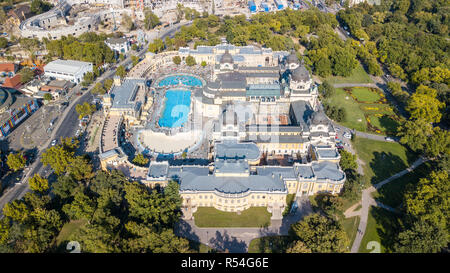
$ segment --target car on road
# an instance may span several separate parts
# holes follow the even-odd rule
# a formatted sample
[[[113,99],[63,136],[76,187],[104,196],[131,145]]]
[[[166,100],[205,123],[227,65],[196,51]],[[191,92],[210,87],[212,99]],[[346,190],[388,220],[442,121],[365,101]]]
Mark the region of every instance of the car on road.
[[[340,131],[340,128],[339,127],[335,127],[335,131],[338,132]]]
[[[85,91],[89,88],[84,87],[80,89],[83,91]]]
[[[51,146],[55,146],[57,144],[57,140],[55,139],[51,142]]]
[[[351,139],[352,135],[351,133],[347,132],[346,131],[343,135],[345,138],[350,139]]]
[[[385,140],[390,142],[394,142],[395,140],[393,138],[389,137],[385,137]]]

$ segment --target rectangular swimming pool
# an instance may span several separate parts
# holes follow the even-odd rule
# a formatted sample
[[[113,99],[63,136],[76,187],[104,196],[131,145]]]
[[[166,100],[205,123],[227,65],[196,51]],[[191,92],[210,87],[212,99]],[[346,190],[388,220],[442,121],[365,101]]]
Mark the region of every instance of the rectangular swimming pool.
[[[189,114],[191,101],[191,91],[185,90],[167,90],[165,96],[166,99],[163,113],[158,122],[159,126],[164,127],[173,128],[177,127],[181,127],[187,122]]]

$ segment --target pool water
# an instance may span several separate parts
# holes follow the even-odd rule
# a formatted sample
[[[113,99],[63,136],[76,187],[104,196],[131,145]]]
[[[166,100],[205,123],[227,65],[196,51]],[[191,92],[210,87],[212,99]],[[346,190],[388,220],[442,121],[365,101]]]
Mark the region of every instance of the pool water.
[[[200,79],[192,76],[184,75],[177,75],[173,76],[169,76],[161,80],[158,85],[160,87],[171,86],[175,86],[179,84],[180,83],[186,86],[197,87],[201,87],[202,83]]]
[[[177,127],[181,127],[187,122],[190,109],[191,97],[191,91],[185,90],[168,90],[165,95],[166,98],[165,103],[165,107],[163,113],[158,122],[159,126],[173,128]]]

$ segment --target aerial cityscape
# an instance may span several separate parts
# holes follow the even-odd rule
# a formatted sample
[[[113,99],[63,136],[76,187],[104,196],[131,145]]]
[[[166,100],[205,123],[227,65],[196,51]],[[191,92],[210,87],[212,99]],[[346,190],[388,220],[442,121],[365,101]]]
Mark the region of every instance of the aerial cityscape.
[[[450,127],[450,2],[437,0],[23,0],[0,0],[0,253],[210,253],[284,253],[288,256],[294,253],[449,253],[450,183],[449,179]],[[214,261],[192,261],[193,255],[178,267],[214,267]]]

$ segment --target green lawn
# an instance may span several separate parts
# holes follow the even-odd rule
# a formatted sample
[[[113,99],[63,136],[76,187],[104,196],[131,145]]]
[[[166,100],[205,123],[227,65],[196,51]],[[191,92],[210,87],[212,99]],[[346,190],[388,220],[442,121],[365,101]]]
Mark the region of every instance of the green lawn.
[[[391,142],[377,141],[364,138],[356,137],[353,142],[353,146],[356,150],[358,158],[359,158],[365,163],[363,167],[364,171],[364,178],[367,186],[370,183],[375,184],[405,169],[411,165],[418,156],[411,152],[405,147],[399,143]]]
[[[367,253],[374,251],[373,248],[367,249],[368,243],[372,241],[380,244],[380,249],[381,253],[390,252],[391,249],[396,236],[397,230],[400,226],[400,219],[397,215],[382,208],[375,207],[371,207],[369,211],[368,219],[367,223],[367,227],[358,252]]]
[[[426,162],[418,167],[413,171],[401,177],[386,184],[377,191],[371,194],[373,197],[384,204],[396,208],[402,205],[403,196],[404,196],[407,185],[413,185],[417,183],[420,178],[427,176],[432,168],[432,164],[430,162]]]
[[[286,249],[288,246],[291,240],[289,236],[284,236],[278,235],[280,236],[268,236],[254,239],[250,242],[248,250],[248,253],[285,253]]]
[[[354,216],[356,217],[347,218],[342,220],[341,222],[344,229],[348,236],[350,243],[349,247],[350,249],[353,244],[353,242],[356,236],[358,225],[359,227],[360,217],[358,216]]]
[[[377,101],[380,100],[381,96],[377,93],[366,87],[354,87],[356,88],[352,88],[352,94],[356,97],[358,101],[363,102],[372,103]]]
[[[252,207],[246,210],[242,211],[240,215],[235,212],[226,212],[218,210],[212,207],[199,207],[197,211],[194,214],[195,224],[199,227],[265,227],[270,225],[270,221],[271,213],[268,212],[266,207]]]
[[[369,116],[370,122],[371,124],[387,134],[392,135],[397,131],[397,128],[400,124],[394,119],[391,116],[387,115],[383,115],[380,117],[376,115],[371,115]]]
[[[352,75],[348,76],[350,77],[330,76],[323,79],[322,77],[322,81],[327,81],[332,84],[349,83],[373,83],[369,76],[360,64],[353,71]]]
[[[366,132],[366,120],[363,112],[360,108],[358,102],[357,102],[341,88],[338,88],[333,96],[332,96],[325,101],[331,106],[342,107],[346,110],[346,120],[343,122],[338,123],[351,129],[355,129],[362,132]]]
[[[87,220],[83,219],[79,220],[73,220],[65,224],[64,225],[56,239],[56,247],[58,251],[62,251],[65,252],[66,243],[68,242],[68,239],[74,232],[82,227],[87,224]]]

